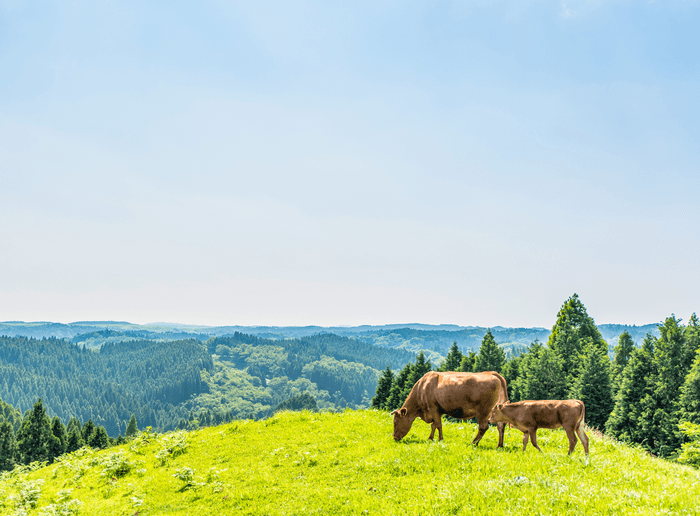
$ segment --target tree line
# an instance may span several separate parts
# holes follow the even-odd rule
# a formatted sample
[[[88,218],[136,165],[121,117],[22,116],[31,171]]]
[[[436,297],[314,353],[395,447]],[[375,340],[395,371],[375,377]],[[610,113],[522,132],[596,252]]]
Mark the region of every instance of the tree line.
[[[19,417],[19,411],[1,399],[2,413],[0,420],[0,471],[8,471],[20,464],[26,465],[35,462],[52,462],[63,454],[72,452],[86,446],[96,449],[103,449],[113,445],[122,443],[138,431],[135,415],[132,415],[126,428],[124,437],[120,436],[116,439],[109,437],[105,427],[97,425],[90,419],[84,424],[72,416],[66,426],[58,416],[49,417],[41,399],[38,399],[32,408],[26,411],[23,417]]]
[[[522,355],[508,359],[489,330],[483,337],[479,351],[463,354],[455,342],[444,361],[435,370],[474,372],[493,370],[503,374],[508,384],[508,394],[511,401],[551,399],[580,399],[586,404],[586,423],[624,442],[639,445],[656,455],[671,457],[677,454],[686,437],[683,424],[700,424],[700,323],[695,313],[685,325],[673,314],[658,325],[659,337],[648,333],[638,348],[627,331],[622,332],[610,358],[607,344],[578,296],[574,294],[562,305],[546,345],[535,340]],[[420,351],[412,364],[408,363],[396,373],[387,367],[379,380],[372,404],[375,408],[393,410],[401,406],[417,380],[434,367]]]

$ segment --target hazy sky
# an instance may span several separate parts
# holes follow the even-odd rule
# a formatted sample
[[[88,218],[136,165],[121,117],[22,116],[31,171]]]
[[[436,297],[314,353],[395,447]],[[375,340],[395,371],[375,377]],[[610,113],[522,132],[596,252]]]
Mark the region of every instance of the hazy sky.
[[[343,325],[415,322],[489,326],[551,326],[562,303],[576,291],[597,323],[655,323],[673,313],[686,320],[700,305],[700,1],[553,1],[189,2],[35,2],[0,0],[0,320],[125,320],[137,323],[161,321],[218,325]]]

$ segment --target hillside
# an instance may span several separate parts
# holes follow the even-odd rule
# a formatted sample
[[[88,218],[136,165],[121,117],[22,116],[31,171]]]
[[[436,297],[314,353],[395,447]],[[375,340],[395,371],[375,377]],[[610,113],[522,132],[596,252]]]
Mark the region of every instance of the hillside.
[[[475,424],[445,422],[443,443],[427,441],[429,426],[418,419],[405,439],[397,444],[391,437],[392,421],[386,412],[364,410],[339,413],[282,412],[265,421],[238,421],[218,427],[160,435],[141,433],[134,442],[100,452],[80,451],[55,464],[28,473],[17,470],[0,475],[0,512],[9,514],[83,514],[142,515],[231,514],[453,514],[457,515],[494,514],[532,515],[537,514],[696,514],[700,490],[700,473],[694,469],[668,462],[588,431],[591,442],[591,459],[586,463],[579,443],[571,458],[566,456],[566,437],[562,430],[537,432],[542,454],[530,447],[522,454],[520,431],[506,430],[506,449],[495,450],[496,432],[492,427],[477,448],[468,444],[475,433]]]

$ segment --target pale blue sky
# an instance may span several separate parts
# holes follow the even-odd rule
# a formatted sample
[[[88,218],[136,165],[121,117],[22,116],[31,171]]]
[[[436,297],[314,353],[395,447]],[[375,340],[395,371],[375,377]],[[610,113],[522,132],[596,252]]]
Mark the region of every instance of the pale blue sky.
[[[597,323],[642,324],[700,311],[700,211],[700,1],[577,1],[367,2],[123,2],[111,7],[92,2],[0,2],[0,320],[126,320],[138,323],[161,321],[204,324],[331,325],[411,322],[551,327],[561,304],[576,291]]]

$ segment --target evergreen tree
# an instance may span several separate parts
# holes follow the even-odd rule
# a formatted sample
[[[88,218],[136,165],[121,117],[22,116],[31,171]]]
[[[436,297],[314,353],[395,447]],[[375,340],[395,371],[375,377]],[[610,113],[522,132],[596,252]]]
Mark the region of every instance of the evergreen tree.
[[[106,430],[103,426],[97,426],[92,434],[90,434],[90,439],[88,443],[89,446],[96,449],[105,449],[109,447],[109,439]]]
[[[683,368],[686,375],[689,372],[696,358],[698,350],[700,350],[700,323],[696,314],[693,313],[684,331],[684,340],[685,342],[683,354]]]
[[[459,349],[456,340],[451,347],[445,359],[440,366],[439,371],[445,372],[450,371],[460,371],[460,367],[463,357],[463,355]]]
[[[698,352],[694,362],[689,372],[681,389],[680,405],[681,411],[681,417],[682,421],[686,421],[695,424],[700,424],[700,352]]]
[[[622,377],[622,373],[629,362],[632,352],[635,348],[634,342],[630,334],[626,330],[618,337],[618,343],[614,349],[615,356],[612,369],[612,382],[613,396],[619,389]]]
[[[81,432],[75,427],[71,427],[70,431],[68,433],[68,437],[66,451],[68,453],[75,451],[81,448],[85,445]]]
[[[371,407],[379,409],[383,409],[387,408],[387,404],[391,391],[394,375],[390,368],[387,366],[378,382],[375,396],[373,397]]]
[[[277,405],[275,412],[283,410],[291,410],[298,411],[303,410],[318,411],[317,401],[310,393],[306,392],[293,397]]]
[[[49,460],[52,461],[57,457],[65,453],[67,448],[68,435],[67,435],[65,427],[58,416],[55,416],[52,420],[51,429],[52,427],[52,433],[55,438],[51,443],[49,450]]]
[[[683,329],[673,314],[665,320],[664,324],[659,326],[660,337],[656,342],[653,364],[654,368],[652,379],[652,393],[642,400],[642,430],[647,433],[644,445],[653,453],[666,457],[672,454],[680,445],[682,438],[678,426],[680,419],[680,389],[685,379],[683,373],[684,347]]]
[[[586,410],[585,417],[587,425],[596,428],[603,429],[614,406],[610,376],[610,361],[606,352],[597,346],[589,346],[583,363],[582,372],[574,388],[574,397],[584,402]]]
[[[653,363],[655,339],[651,334],[647,334],[640,349],[632,351],[629,362],[623,371],[620,386],[615,396],[614,403],[614,408],[606,424],[606,432],[620,440],[629,443],[643,443],[645,438],[641,422],[642,405],[641,401],[651,395],[652,389],[652,383],[651,379],[654,369]]]
[[[25,414],[20,429],[16,436],[20,459],[23,464],[29,464],[36,461],[50,461],[50,450],[54,443],[55,438],[51,429],[51,422],[43,406],[42,400],[40,398]]]
[[[81,423],[75,416],[71,417],[67,425],[66,426],[66,431],[68,435],[70,434],[73,429],[77,430],[78,433],[82,435],[82,427]]]
[[[432,369],[432,365],[428,359],[427,361],[423,352],[420,350],[416,356],[416,362],[411,366],[410,373],[403,387],[402,394],[402,402],[400,406],[402,405],[404,400],[407,398],[416,382],[421,379],[424,375]]]
[[[513,384],[513,399],[525,400],[561,399],[565,397],[566,391],[565,381],[561,361],[556,353],[542,345],[539,341],[535,340],[529,347],[527,352],[521,356],[520,375]]]
[[[404,367],[398,374],[393,381],[388,401],[387,402],[387,409],[391,411],[401,407],[406,398],[401,396],[403,396],[404,387],[406,384],[411,373],[412,364],[408,363]]]
[[[4,419],[0,419],[0,471],[10,471],[16,466],[16,459],[18,452],[17,446],[15,438],[15,433],[11,423]]]
[[[97,428],[91,418],[88,422],[83,425],[81,433],[83,440],[86,445],[90,445],[92,438],[92,436]]]
[[[475,352],[470,351],[468,354],[463,355],[462,359],[460,364],[459,371],[466,372],[475,372],[476,362],[477,356]]]
[[[522,364],[522,356],[514,357],[505,363],[502,374],[506,380],[509,400],[516,402],[521,400],[522,398],[518,397],[518,393],[515,387],[520,376]]]
[[[134,414],[132,414],[125,432],[125,437],[130,437],[135,435],[138,431],[136,418]]]
[[[608,346],[599,331],[593,319],[588,315],[584,306],[576,293],[562,305],[557,315],[557,320],[552,329],[547,345],[551,349],[558,355],[562,362],[563,371],[569,385],[573,385],[575,380],[580,374],[580,365],[589,345],[594,345],[607,353]]]
[[[483,338],[479,352],[476,359],[475,372],[492,371],[501,372],[506,361],[505,352],[498,346],[489,328]]]

